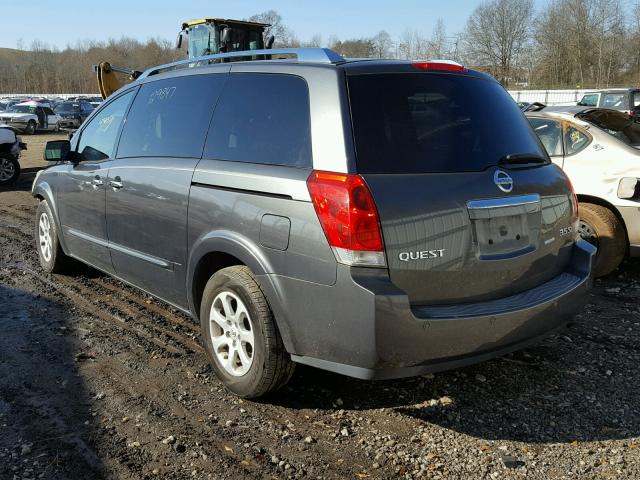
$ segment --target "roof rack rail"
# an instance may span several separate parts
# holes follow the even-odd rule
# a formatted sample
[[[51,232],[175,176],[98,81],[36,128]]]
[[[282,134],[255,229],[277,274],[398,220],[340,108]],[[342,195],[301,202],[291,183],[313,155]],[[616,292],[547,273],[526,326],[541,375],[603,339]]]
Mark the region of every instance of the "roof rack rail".
[[[142,79],[160,72],[181,66],[206,61],[224,59],[261,56],[270,55],[288,55],[295,56],[298,62],[302,62],[326,64],[336,64],[345,62],[344,58],[333,50],[322,48],[279,48],[277,49],[266,49],[239,51],[195,57],[166,64],[150,68],[141,74],[137,79]]]

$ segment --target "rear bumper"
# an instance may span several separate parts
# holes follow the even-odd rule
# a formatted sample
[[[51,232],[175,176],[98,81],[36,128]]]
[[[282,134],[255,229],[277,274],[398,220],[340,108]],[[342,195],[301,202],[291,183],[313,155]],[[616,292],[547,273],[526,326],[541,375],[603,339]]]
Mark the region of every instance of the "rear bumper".
[[[640,205],[637,207],[617,207],[625,223],[629,242],[629,252],[631,257],[640,257]]]
[[[314,303],[324,301],[320,292],[311,292],[312,296],[302,295],[305,305],[299,313],[297,325],[289,324],[294,345],[292,359],[297,362],[363,379],[399,378],[455,368],[478,362],[516,350],[535,342],[560,328],[581,309],[591,284],[591,261],[596,249],[584,241],[579,241],[573,249],[571,264],[565,272],[546,283],[526,292],[499,300],[456,306],[411,308],[406,295],[376,269],[338,269],[338,284],[327,288],[334,293],[317,319]],[[294,304],[293,310],[300,308]]]

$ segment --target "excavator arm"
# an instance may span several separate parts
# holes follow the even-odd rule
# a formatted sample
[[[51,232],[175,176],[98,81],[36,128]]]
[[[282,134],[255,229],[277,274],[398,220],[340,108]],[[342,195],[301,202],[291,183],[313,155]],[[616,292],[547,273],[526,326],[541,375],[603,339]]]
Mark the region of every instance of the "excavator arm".
[[[112,65],[108,62],[103,62],[93,67],[96,74],[97,81],[99,88],[100,94],[104,100],[105,99],[125,84],[138,78],[143,73],[129,68]],[[124,75],[124,80],[122,77]]]

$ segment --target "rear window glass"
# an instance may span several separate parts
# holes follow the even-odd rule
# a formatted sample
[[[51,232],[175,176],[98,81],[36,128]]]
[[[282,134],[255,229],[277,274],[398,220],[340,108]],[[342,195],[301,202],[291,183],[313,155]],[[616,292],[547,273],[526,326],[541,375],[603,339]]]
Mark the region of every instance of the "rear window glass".
[[[176,77],[144,84],[140,89],[132,105],[125,124],[118,149],[117,158],[158,156],[201,158],[206,134],[217,99],[227,75],[221,74],[207,74]]]
[[[544,146],[550,156],[562,156],[563,154],[562,128],[559,122],[551,119],[533,117],[528,119]]]
[[[640,123],[636,122],[634,118],[623,112],[595,109],[580,113],[575,116],[596,126],[630,146],[636,147],[640,147]]]
[[[480,171],[497,164],[500,159],[510,154],[528,154],[546,156],[527,121],[509,94],[497,82],[460,75],[417,73],[413,74],[382,74],[349,76],[348,83],[358,169],[360,173],[419,173]]]
[[[624,93],[619,93],[611,94],[613,93],[604,94],[601,107],[604,108],[609,108],[622,110],[626,110],[629,108],[628,103],[628,97],[626,92]]]
[[[204,156],[210,159],[310,168],[312,164],[308,89],[305,81],[299,77],[288,75],[262,74],[242,74],[231,74],[216,110],[208,138]]]

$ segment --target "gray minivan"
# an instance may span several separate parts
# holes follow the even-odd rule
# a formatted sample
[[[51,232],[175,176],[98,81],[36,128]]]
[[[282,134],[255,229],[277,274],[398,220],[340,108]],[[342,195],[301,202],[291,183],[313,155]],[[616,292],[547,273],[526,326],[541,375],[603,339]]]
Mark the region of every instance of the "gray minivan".
[[[217,375],[230,391],[245,397],[261,396],[287,383],[297,362],[363,379],[394,378],[459,367],[519,349],[561,327],[580,307],[590,282],[593,247],[576,236],[577,202],[564,173],[553,164],[517,106],[493,78],[447,61],[347,60],[325,49],[282,49],[262,52],[290,57],[242,61],[243,52],[214,55],[151,69],[108,99],[70,140],[47,143],[45,156],[53,165],[37,174],[32,193],[37,198],[36,239],[40,261],[46,272],[62,272],[74,258],[132,285],[199,319],[204,343]]]

